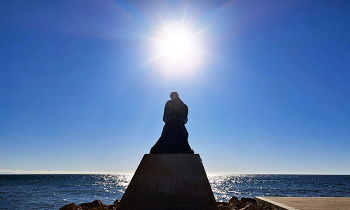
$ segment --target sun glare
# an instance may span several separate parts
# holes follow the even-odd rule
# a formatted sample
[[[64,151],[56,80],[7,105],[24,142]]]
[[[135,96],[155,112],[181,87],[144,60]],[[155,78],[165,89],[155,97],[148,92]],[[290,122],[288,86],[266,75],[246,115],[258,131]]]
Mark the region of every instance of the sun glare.
[[[168,57],[172,59],[183,59],[190,55],[192,48],[190,39],[191,39],[190,35],[188,34],[184,31],[176,31],[169,33],[165,34],[163,38],[159,42],[162,53],[166,55]]]
[[[157,63],[161,68],[170,71],[176,69],[177,72],[187,70],[194,70],[198,65],[200,61],[201,49],[199,34],[190,30],[185,24],[169,24],[165,25],[156,32],[156,36],[152,39],[154,43],[154,56],[152,59],[152,61]]]

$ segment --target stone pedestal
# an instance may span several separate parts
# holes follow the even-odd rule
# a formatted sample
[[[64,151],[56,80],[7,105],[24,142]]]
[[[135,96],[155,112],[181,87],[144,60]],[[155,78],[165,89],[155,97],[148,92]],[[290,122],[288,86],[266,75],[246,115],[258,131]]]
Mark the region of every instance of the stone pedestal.
[[[146,154],[141,161],[129,185],[118,206],[118,210],[218,210],[218,208],[201,160],[198,154]]]

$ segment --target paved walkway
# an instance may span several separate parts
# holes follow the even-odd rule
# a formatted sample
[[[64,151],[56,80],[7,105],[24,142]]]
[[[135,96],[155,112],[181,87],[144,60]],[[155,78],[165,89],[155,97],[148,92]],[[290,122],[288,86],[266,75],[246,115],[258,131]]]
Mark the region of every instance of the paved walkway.
[[[263,204],[267,206],[279,208],[283,210],[350,210],[350,197],[255,197],[259,204]]]

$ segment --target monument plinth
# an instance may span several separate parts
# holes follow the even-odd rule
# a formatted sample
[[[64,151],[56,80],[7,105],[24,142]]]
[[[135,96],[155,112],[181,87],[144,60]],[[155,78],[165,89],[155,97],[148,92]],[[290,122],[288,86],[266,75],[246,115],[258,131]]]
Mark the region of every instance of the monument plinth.
[[[124,194],[118,207],[118,210],[124,210],[128,209],[133,210],[199,210],[217,210],[218,208],[201,160],[198,154],[146,154],[141,161],[129,185]]]
[[[203,165],[199,155],[194,153],[188,143],[188,133],[185,126],[187,122],[188,109],[187,105],[183,103],[176,92],[170,94],[172,100],[168,101],[165,106],[163,120],[165,123],[162,134],[158,141],[151,149],[150,154],[146,154],[141,161],[118,206],[118,210],[218,210],[216,202]]]

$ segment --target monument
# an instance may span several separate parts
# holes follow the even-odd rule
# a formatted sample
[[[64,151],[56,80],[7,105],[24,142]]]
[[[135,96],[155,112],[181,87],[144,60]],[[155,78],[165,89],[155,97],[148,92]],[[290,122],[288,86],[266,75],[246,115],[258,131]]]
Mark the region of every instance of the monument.
[[[187,123],[188,109],[187,105],[183,103],[176,92],[172,92],[170,96],[171,100],[166,103],[164,111],[163,120],[165,124],[160,138],[151,149],[150,154],[145,154],[138,167],[118,206],[118,210],[218,210],[218,208],[205,171],[199,155],[194,153],[188,142],[188,134],[185,125]]]
[[[171,92],[170,96],[172,100],[167,101],[164,110],[163,120],[166,124],[164,125],[163,130],[161,136],[155,145],[151,149],[150,154],[194,154],[193,150],[190,147],[188,143],[188,133],[185,124],[187,123],[188,109],[187,105],[183,103],[176,92]]]

